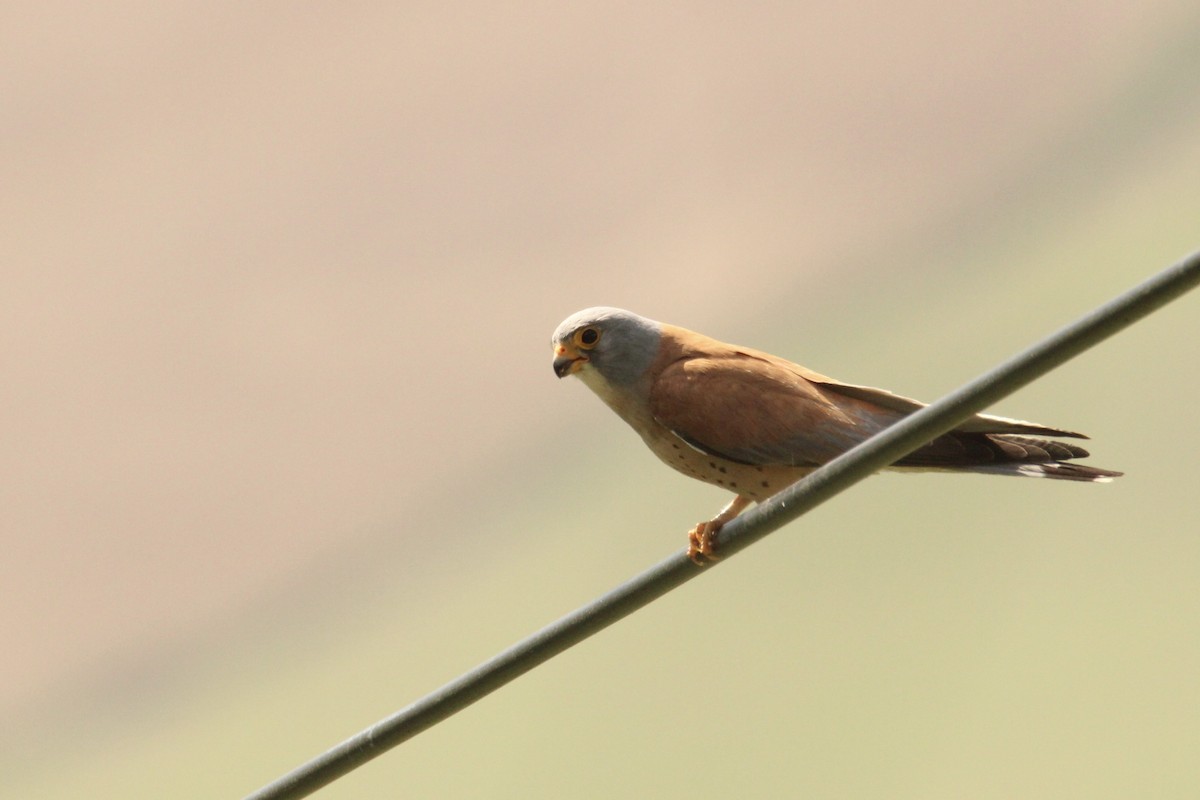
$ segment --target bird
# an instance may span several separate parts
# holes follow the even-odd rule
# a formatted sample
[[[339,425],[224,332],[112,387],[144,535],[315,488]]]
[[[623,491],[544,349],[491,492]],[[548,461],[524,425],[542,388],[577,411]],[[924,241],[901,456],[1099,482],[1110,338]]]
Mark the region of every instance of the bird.
[[[636,432],[661,461],[686,475],[733,492],[735,497],[712,518],[696,524],[688,533],[688,557],[701,566],[719,559],[715,540],[720,528],[754,503],[765,500],[861,442],[927,404],[885,390],[841,382],[769,353],[728,343],[618,308],[597,306],[569,315],[552,334],[554,373],[560,378],[575,375]],[[1085,434],[999,416],[977,414],[892,464],[888,470],[968,472],[1082,482],[1108,483],[1124,473],[1068,462],[1089,456],[1088,450],[1057,438],[1088,439]]]

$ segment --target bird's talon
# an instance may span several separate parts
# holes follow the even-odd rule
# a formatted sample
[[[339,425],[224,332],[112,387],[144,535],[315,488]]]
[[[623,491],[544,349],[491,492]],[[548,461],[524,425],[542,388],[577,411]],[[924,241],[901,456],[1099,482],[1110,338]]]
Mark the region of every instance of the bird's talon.
[[[689,531],[688,538],[689,544],[687,552],[688,558],[699,566],[705,566],[720,559],[720,557],[716,552],[716,536],[721,526],[710,522],[699,523]]]

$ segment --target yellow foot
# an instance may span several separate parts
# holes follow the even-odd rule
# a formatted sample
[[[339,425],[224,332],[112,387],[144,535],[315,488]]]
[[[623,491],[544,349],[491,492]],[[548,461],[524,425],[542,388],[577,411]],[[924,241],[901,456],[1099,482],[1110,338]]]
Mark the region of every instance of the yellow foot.
[[[687,556],[695,563],[700,566],[704,566],[721,558],[716,552],[716,537],[724,523],[713,520],[705,522],[700,522],[689,531]]]
[[[753,502],[752,498],[739,495],[723,508],[713,519],[699,523],[689,531],[688,537],[689,543],[687,555],[697,565],[702,566],[720,559],[716,552],[716,538],[723,525],[732,519]]]

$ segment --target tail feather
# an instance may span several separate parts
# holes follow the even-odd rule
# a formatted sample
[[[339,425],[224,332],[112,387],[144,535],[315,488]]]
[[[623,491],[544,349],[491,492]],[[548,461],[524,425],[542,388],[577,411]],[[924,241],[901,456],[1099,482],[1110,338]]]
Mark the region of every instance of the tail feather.
[[[1082,465],[1057,463],[1035,464],[1012,463],[1008,464],[984,465],[966,468],[970,471],[991,474],[1054,479],[1087,482],[1108,483],[1125,473]]]
[[[1026,436],[953,431],[933,441],[897,462],[895,466],[958,470],[994,474],[1090,482],[1108,482],[1124,473],[1084,465],[1063,463],[1071,459],[1088,457],[1089,451],[1074,444]]]

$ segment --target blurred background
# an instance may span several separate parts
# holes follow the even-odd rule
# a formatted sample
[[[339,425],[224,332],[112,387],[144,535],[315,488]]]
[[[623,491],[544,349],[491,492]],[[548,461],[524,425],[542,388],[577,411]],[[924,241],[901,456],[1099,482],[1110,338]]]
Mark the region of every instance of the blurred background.
[[[825,374],[932,400],[1200,246],[1200,12],[1183,0],[1093,3],[464,4],[8,3],[0,13],[0,170],[0,634],[0,793],[12,797],[236,797],[246,794],[684,546],[684,532],[728,497],[664,468],[580,382],[554,379],[548,338],[560,319],[587,305],[611,304],[791,358]],[[1200,296],[1187,297],[1024,390],[994,411],[1092,433],[1093,464],[1129,473],[1109,486],[928,475],[873,478],[689,585],[324,790],[320,797],[1193,797],[1200,780],[1200,546],[1194,510]]]

